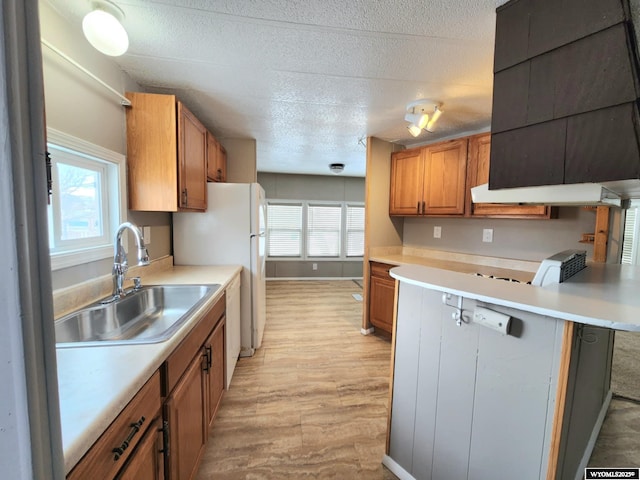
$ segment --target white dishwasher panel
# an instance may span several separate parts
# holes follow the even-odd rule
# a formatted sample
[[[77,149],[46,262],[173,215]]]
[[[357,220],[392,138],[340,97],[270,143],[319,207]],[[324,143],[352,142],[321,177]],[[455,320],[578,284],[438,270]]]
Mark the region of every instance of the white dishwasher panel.
[[[240,301],[240,276],[238,273],[230,283],[226,290],[226,351],[226,387],[228,390],[241,349]]]

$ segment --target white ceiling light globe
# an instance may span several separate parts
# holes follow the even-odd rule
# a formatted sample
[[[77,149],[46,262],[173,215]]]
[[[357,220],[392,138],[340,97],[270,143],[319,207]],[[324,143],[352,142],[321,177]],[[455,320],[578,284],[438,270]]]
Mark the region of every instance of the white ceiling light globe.
[[[128,36],[124,28],[115,16],[103,10],[94,10],[86,15],[83,20],[82,24],[84,35],[93,47],[106,55],[113,56],[119,56],[123,54],[127,51],[129,43]]]

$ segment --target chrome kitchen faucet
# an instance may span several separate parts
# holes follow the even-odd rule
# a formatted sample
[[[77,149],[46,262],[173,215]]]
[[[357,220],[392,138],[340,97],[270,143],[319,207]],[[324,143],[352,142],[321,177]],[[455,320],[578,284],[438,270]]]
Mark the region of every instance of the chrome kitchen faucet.
[[[138,227],[130,222],[124,222],[118,227],[115,237],[114,262],[112,271],[113,279],[113,300],[119,299],[127,294],[123,287],[126,273],[128,269],[128,264],[127,255],[122,243],[122,234],[127,228],[133,232],[137,248],[138,265],[149,265],[149,257],[147,249],[144,243],[143,237]],[[137,290],[141,286],[138,278],[135,287]]]

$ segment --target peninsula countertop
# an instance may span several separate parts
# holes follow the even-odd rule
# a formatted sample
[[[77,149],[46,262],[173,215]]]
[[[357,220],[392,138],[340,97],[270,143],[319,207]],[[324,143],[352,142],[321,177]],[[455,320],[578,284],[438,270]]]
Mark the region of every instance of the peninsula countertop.
[[[66,475],[71,470],[127,404],[212,305],[222,296],[228,283],[241,271],[241,266],[175,266],[144,276],[144,285],[163,284],[221,284],[211,299],[201,306],[169,340],[158,343],[139,345],[57,348],[58,382],[64,458]]]
[[[625,265],[588,263],[586,268],[576,274],[563,283],[550,285],[542,287],[519,283],[506,282],[472,275],[467,272],[421,265],[402,265],[391,269],[390,275],[400,281],[494,304],[505,306],[575,322],[609,328],[617,330],[640,331],[640,267]]]

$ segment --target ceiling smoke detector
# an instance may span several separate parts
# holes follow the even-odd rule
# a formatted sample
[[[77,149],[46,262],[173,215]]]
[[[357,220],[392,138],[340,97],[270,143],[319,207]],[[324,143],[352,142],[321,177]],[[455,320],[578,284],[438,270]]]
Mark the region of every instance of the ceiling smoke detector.
[[[346,166],[342,163],[333,163],[329,165],[330,171],[334,174],[339,174],[344,170],[344,166]]]

